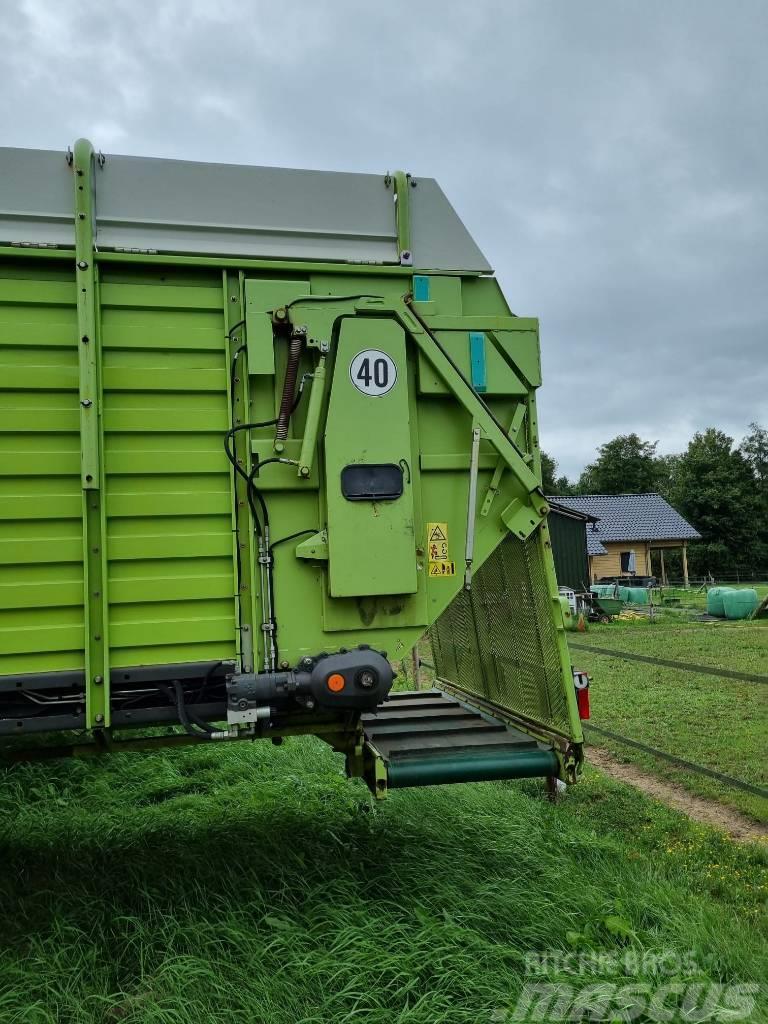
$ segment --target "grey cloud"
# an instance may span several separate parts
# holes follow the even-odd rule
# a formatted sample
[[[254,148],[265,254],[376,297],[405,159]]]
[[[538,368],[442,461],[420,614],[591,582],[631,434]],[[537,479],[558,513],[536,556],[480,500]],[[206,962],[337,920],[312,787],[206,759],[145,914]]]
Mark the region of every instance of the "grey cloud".
[[[515,312],[541,317],[545,384],[539,401],[543,443],[572,475],[593,455],[595,446],[620,431],[638,430],[668,452],[683,445],[692,431],[714,423],[739,437],[751,419],[768,418],[767,62],[768,6],[762,1],[668,0],[532,0],[364,4],[350,0],[315,2],[128,2],[28,0],[5,3],[0,38],[6,58],[0,110],[4,144],[57,148],[85,133],[106,150],[165,156],[381,172],[399,166],[437,178],[491,260]]]

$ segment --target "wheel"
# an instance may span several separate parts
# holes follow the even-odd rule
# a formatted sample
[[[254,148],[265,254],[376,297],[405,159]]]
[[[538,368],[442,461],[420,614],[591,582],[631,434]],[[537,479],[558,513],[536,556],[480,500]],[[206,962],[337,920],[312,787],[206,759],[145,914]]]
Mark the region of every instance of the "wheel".
[[[606,614],[600,614],[598,621],[603,624],[607,624],[611,622],[611,617]]]

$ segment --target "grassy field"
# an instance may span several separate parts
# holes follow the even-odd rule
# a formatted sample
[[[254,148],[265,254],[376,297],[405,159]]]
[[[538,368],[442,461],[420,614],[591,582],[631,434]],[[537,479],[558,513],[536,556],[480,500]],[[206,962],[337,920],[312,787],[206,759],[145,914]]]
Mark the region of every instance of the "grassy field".
[[[642,617],[633,621],[615,621],[607,625],[591,624],[586,636],[571,636],[573,645],[581,643],[665,659],[682,661],[710,667],[768,676],[768,631],[762,622],[734,623],[681,623],[667,619],[657,623]]]
[[[573,664],[589,671],[593,678],[591,686],[592,721],[598,725],[755,785],[768,787],[768,767],[765,760],[765,741],[768,724],[768,683],[738,681],[630,661],[578,649],[580,644],[762,675],[768,670],[768,631],[762,623],[730,624],[701,623],[681,625],[667,619],[653,624],[646,619],[591,626],[587,635],[570,635]],[[718,799],[764,822],[768,820],[768,801],[683,770],[593,734],[588,739],[667,778],[683,783],[691,791]]]
[[[662,984],[652,958],[662,955],[688,963],[694,979],[719,983],[756,983],[768,976],[768,929],[763,911],[768,890],[768,859],[762,846],[737,844],[589,771],[585,780],[555,806],[542,799],[540,783],[485,784],[396,792],[382,805],[373,805],[361,783],[343,779],[341,759],[315,740],[294,740],[280,748],[258,743],[106,758],[99,763],[74,761],[18,766],[5,771],[0,799],[4,813],[0,977],[0,1020],[5,1024],[229,1024],[234,1021],[276,1024],[472,1024],[509,1019],[524,981],[526,955],[551,952],[616,955],[629,965],[617,981]],[[605,967],[596,964],[580,981],[605,980]],[[766,1019],[765,995],[754,1020]]]

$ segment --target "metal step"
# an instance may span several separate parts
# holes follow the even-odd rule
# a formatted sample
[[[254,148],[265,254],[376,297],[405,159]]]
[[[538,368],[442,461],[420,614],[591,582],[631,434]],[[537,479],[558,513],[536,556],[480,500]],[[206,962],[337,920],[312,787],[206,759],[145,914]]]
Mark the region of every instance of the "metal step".
[[[558,764],[552,749],[495,717],[438,689],[421,691],[397,691],[374,711],[362,716],[365,738],[386,763],[388,786],[392,788],[454,782],[549,776],[557,774]]]

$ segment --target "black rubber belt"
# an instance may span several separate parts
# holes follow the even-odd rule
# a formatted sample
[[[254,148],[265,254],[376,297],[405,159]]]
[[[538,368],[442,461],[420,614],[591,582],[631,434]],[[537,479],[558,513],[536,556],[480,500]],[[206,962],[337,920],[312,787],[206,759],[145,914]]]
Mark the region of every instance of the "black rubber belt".
[[[583,644],[570,643],[570,647],[574,650],[582,650],[602,655],[614,657],[620,660],[628,660],[657,665],[664,667],[682,670],[698,674],[705,674],[725,678],[768,684],[768,676],[741,672],[673,660],[655,658],[638,654]]]
[[[734,788],[768,799],[768,790],[750,784],[722,773],[688,761],[613,732],[586,722],[582,722],[583,728],[597,733],[618,742],[648,753],[658,758],[663,759],[680,766],[689,771],[712,778]]]

